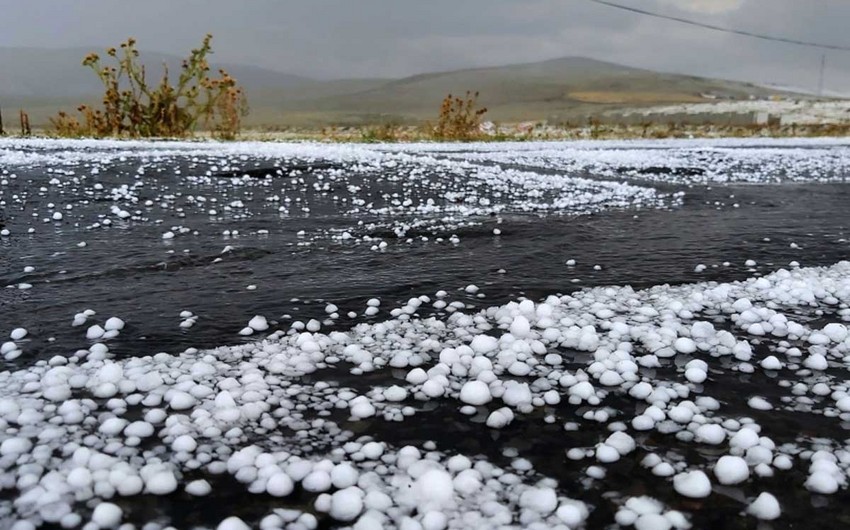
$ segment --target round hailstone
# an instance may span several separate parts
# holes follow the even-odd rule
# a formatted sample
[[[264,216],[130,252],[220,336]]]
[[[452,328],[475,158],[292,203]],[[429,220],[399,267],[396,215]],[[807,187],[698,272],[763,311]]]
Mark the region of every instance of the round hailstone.
[[[692,339],[685,337],[680,337],[675,341],[674,346],[675,350],[680,353],[687,354],[694,353],[697,349],[696,344]]]
[[[708,497],[711,492],[711,485],[710,481],[703,471],[698,470],[678,474],[673,477],[673,483],[675,491],[683,496],[696,499]]]
[[[193,452],[197,447],[197,443],[192,436],[185,434],[176,438],[172,443],[172,449],[176,452]]]
[[[670,530],[673,526],[672,524],[664,515],[655,513],[648,513],[646,514],[640,515],[634,524],[635,530]]]
[[[408,394],[405,389],[397,385],[393,385],[382,392],[386,400],[390,402],[398,402],[402,401],[406,399]]]
[[[776,356],[770,355],[761,361],[761,365],[763,369],[770,370],[782,370],[782,364]]]
[[[342,489],[355,485],[358,481],[359,475],[358,471],[351,465],[347,463],[342,463],[335,466],[331,471],[330,475],[332,483],[335,488]]]
[[[323,492],[329,490],[332,484],[331,477],[326,471],[320,470],[316,470],[309,473],[302,481],[302,486],[306,491],[313,492]]]
[[[510,326],[510,332],[514,337],[519,338],[523,338],[527,336],[530,332],[530,324],[526,317],[520,315],[515,318]]]
[[[773,520],[778,518],[781,514],[781,509],[778,501],[771,493],[763,492],[747,507],[747,513],[759,519],[766,520]]]
[[[846,339],[848,335],[848,331],[847,327],[843,324],[835,323],[830,323],[825,326],[822,331],[831,341],[836,342],[842,342]]]
[[[492,397],[488,385],[481,381],[470,381],[465,383],[460,392],[460,400],[467,404],[477,406],[483,405],[491,401]]]
[[[724,441],[726,436],[725,430],[720,425],[714,424],[705,424],[707,425],[702,425],[697,428],[695,434],[698,442],[714,445],[718,445]]]
[[[86,338],[90,340],[95,340],[101,338],[105,334],[105,330],[101,326],[97,325],[93,325],[87,329]]]
[[[604,444],[600,444],[596,450],[596,457],[599,462],[604,463],[610,463],[618,461],[620,458],[620,453],[614,448],[608,445]]]
[[[205,496],[212,492],[212,487],[206,480],[201,479],[190,482],[186,485],[185,490],[188,494],[195,496]]]
[[[724,485],[731,485],[738,484],[745,481],[749,478],[749,468],[745,460],[740,457],[728,455],[723,455],[716,463],[713,471],[719,482]]]
[[[286,473],[278,472],[271,476],[268,480],[266,486],[266,491],[271,495],[275,497],[284,497],[289,495],[294,490],[294,484],[291,478]]]
[[[455,492],[451,474],[441,469],[430,469],[421,475],[416,481],[413,486],[413,493],[417,502],[419,511],[437,510],[441,510],[452,505]]]
[[[121,508],[114,504],[105,502],[98,505],[94,510],[92,516],[92,521],[102,529],[111,528],[115,528],[120,524],[122,516],[122,512]]]
[[[28,333],[26,329],[22,328],[15,328],[10,334],[10,338],[14,341],[20,340],[24,338],[27,334]]]
[[[357,487],[349,487],[344,489],[337,491],[331,496],[330,514],[334,519],[345,522],[355,520],[363,509],[363,493],[361,489]]]
[[[172,471],[164,470],[155,473],[146,479],[145,484],[148,491],[155,495],[166,495],[171,493],[176,490],[178,483]]]
[[[541,515],[547,515],[554,511],[558,505],[557,495],[552,488],[530,488],[526,490],[520,495],[519,502],[520,507],[537,513]]]
[[[248,327],[256,331],[266,331],[269,327],[267,320],[264,316],[259,315],[255,315],[248,323]]]
[[[123,320],[117,317],[111,317],[106,321],[104,326],[106,331],[121,330],[126,326]]]
[[[807,490],[815,493],[826,494],[833,494],[839,490],[839,484],[835,478],[831,473],[824,471],[816,471],[810,475],[804,484]]]
[[[216,528],[216,530],[251,530],[250,526],[243,521],[239,518],[235,516],[231,516],[223,520]]]

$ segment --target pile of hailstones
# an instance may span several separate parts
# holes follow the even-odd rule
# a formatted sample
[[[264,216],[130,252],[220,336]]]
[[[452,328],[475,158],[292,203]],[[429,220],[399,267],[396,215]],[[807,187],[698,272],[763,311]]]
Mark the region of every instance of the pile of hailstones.
[[[259,521],[260,528],[315,528],[325,516],[363,530],[388,526],[429,530],[499,527],[516,523],[529,528],[580,527],[593,507],[558,494],[558,482],[539,474],[521,457],[506,470],[477,457],[441,453],[432,443],[396,448],[366,436],[357,437],[330,418],[335,414],[349,423],[375,417],[398,422],[417,413],[416,402],[437,399],[460,400],[463,414],[485,415],[488,428],[503,428],[520,415],[542,408],[546,422],[564,421],[565,429],[580,428],[579,422],[558,418],[553,406],[564,400],[587,409],[582,420],[608,425],[595,446],[570,448],[569,459],[591,461],[585,471],[590,478],[604,477],[604,466],[638,450],[632,432],[655,430],[683,441],[729,448],[714,462],[671,462],[648,450],[640,462],[685,498],[709,497],[713,483],[737,484],[789,470],[800,460],[808,461],[807,490],[827,495],[846,485],[850,453],[836,441],[806,448],[803,441],[773,441],[766,426],[746,417],[723,417],[721,402],[705,394],[709,362],[724,362],[736,372],[795,371],[790,400],[772,404],[755,395],[749,401],[754,410],[780,406],[845,418],[850,410],[849,386],[824,372],[830,363],[845,363],[850,344],[847,328],[837,321],[815,330],[776,310],[786,308],[841,320],[850,318],[850,261],[827,268],[780,270],[768,276],[736,283],[660,286],[637,292],[628,287],[596,288],[535,303],[526,299],[468,315],[456,311],[444,320],[411,316],[429,298],[414,298],[389,321],[359,324],[347,332],[278,331],[258,343],[118,360],[100,343],[67,357],[55,357],[18,371],[0,373],[0,487],[18,491],[14,499],[0,502],[0,517],[16,530],[24,530],[46,523],[90,529],[120,527],[125,515],[111,498],[175,493],[200,496],[213,493],[210,481],[182,479],[188,473],[230,474],[251,493],[285,498],[298,488],[315,494],[310,508],[274,510]],[[323,381],[305,383],[301,376],[339,364],[355,365],[351,373],[360,374],[390,367],[407,370],[406,381],[361,393]],[[623,499],[615,521],[638,528],[689,528],[688,517],[647,496]],[[770,492],[763,492],[741,509],[763,520],[781,516],[781,505]],[[611,395],[639,402],[633,418],[604,404]],[[567,350],[588,351],[588,364],[567,369]],[[670,380],[645,375],[641,369],[663,365],[676,369]],[[772,355],[757,360],[751,343],[768,337]],[[217,524],[223,530],[248,528],[233,516]],[[728,321],[744,338],[713,326]]]

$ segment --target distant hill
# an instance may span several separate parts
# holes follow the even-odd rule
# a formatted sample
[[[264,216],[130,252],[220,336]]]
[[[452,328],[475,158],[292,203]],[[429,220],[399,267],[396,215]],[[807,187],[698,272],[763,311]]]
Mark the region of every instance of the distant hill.
[[[489,108],[487,119],[502,121],[519,121],[552,119],[569,120],[616,108],[675,103],[704,102],[714,99],[738,99],[761,98],[788,93],[744,83],[649,71],[581,57],[567,57],[542,62],[421,74],[400,79],[353,79],[321,81],[253,66],[234,64],[212,64],[213,68],[224,67],[245,87],[252,110],[246,125],[265,127],[343,125],[359,125],[384,121],[411,123],[434,118],[443,97],[450,93],[462,96],[467,90],[480,92],[479,103]],[[100,87],[94,75],[79,64],[89,49],[53,50],[26,48],[0,48],[0,107],[8,109],[26,108],[36,125],[43,125],[59,108],[72,109],[81,102],[95,102],[100,96]],[[163,54],[142,52],[141,57],[147,66],[149,79],[159,79],[163,62],[176,74],[181,58]]]

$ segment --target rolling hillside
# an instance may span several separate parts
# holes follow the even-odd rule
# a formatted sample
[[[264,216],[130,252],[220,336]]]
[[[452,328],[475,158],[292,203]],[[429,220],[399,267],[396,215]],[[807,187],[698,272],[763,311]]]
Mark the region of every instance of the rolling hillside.
[[[414,123],[433,118],[443,97],[449,93],[461,95],[468,90],[481,92],[479,103],[489,108],[488,120],[515,121],[576,118],[609,109],[650,105],[711,101],[705,96],[724,99],[745,99],[770,96],[781,92],[743,83],[655,72],[579,57],[568,57],[534,63],[423,74],[400,79],[353,79],[320,81],[252,66],[227,64],[212,65],[226,68],[246,89],[252,109],[247,126],[266,127],[345,125],[360,125],[385,121]],[[43,125],[58,109],[72,109],[81,102],[96,102],[99,96],[98,82],[90,71],[79,64],[87,50],[56,50],[0,48],[0,107],[7,109],[7,117],[21,107],[29,112],[35,125]],[[153,53],[141,53],[151,79],[159,78],[163,62],[173,73],[179,69],[179,57]]]

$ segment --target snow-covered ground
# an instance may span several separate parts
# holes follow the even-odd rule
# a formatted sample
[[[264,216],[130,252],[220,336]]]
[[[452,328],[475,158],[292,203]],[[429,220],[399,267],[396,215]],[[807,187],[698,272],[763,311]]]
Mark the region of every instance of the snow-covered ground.
[[[0,526],[17,530],[55,524],[65,528],[134,528],[126,518],[141,519],[133,500],[152,497],[170,499],[175,509],[212,494],[223,477],[266,502],[281,503],[254,520],[237,516],[194,522],[199,527],[312,529],[328,522],[357,529],[580,528],[600,505],[580,492],[602,482],[616,463],[629,460],[668,495],[658,498],[622,487],[606,497],[617,506],[612,524],[640,529],[689,528],[702,500],[724,493],[753,521],[783,517],[782,493],[770,479],[797,471],[806,478],[782,485],[809,495],[833,495],[847,488],[850,450],[845,437],[800,434],[790,439],[766,412],[809,415],[830,426],[850,422],[850,332],[850,261],[827,267],[801,267],[796,262],[761,276],[750,261],[751,279],[635,289],[611,285],[468,311],[444,290],[419,295],[394,308],[374,297],[360,311],[373,319],[339,331],[315,319],[276,328],[261,314],[247,321],[242,334],[261,336],[253,343],[131,357],[115,356],[108,342],[126,328],[122,317],[99,321],[92,312],[67,316],[91,344],[41,361],[26,358],[28,341],[37,330],[6,329],[0,352],[12,364],[0,377]],[[221,175],[249,164],[297,160],[302,164],[335,163],[306,184],[301,169],[278,177],[293,180],[293,195],[304,186],[327,192],[352,221],[328,234],[338,242],[386,248],[368,233],[378,225],[392,229],[400,242],[412,228],[440,231],[506,213],[581,215],[613,209],[680,207],[683,193],[656,189],[649,184],[845,182],[850,162],[850,149],[840,140],[806,142],[696,142],[379,146],[12,141],[0,141],[0,204],[6,212],[2,238],[23,237],[28,228],[63,219],[99,230],[124,221],[157,226],[153,208],[177,209],[170,195],[145,189],[145,175],[164,170],[175,156],[198,165],[182,169],[187,185],[208,184],[227,191],[263,190],[265,179]],[[536,427],[560,426],[565,460],[582,469],[581,487],[565,484],[549,469],[539,469],[516,448],[504,447],[507,463],[444,449],[439,444],[395,445],[381,439],[379,424],[399,430],[425,421],[442,428],[431,413],[437,406],[494,435],[521,425],[532,438]],[[22,170],[36,167],[51,172],[44,185],[104,199],[101,215],[89,219],[60,204],[46,205],[33,220],[17,215],[35,195],[2,193]],[[192,198],[193,208],[251,214],[234,193],[217,202]],[[118,162],[138,168],[122,185],[102,186],[97,175]],[[285,215],[309,214],[311,204],[280,196],[272,204]],[[186,238],[192,229],[175,226],[160,229],[162,240]],[[167,512],[151,514],[147,530],[173,525]],[[328,320],[340,320],[339,308],[328,302]],[[375,180],[394,191],[371,192]],[[425,316],[426,309],[447,310],[440,316]],[[468,294],[487,290],[470,284]]]

